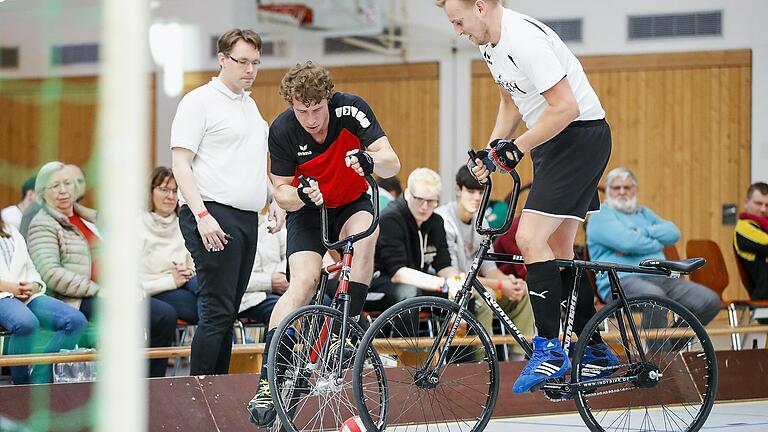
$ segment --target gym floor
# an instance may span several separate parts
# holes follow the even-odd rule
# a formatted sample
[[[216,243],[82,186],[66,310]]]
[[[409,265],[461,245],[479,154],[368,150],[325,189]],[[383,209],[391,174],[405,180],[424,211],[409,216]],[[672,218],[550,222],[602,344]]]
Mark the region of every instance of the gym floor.
[[[731,403],[721,402],[715,404],[709,418],[701,430],[706,431],[763,432],[768,431],[768,400],[756,400],[758,401],[738,402]],[[520,417],[508,419],[498,419],[491,421],[485,431],[490,432],[515,431],[527,431],[534,430],[538,432],[573,431],[588,431],[578,413],[572,414],[552,415],[529,417]]]

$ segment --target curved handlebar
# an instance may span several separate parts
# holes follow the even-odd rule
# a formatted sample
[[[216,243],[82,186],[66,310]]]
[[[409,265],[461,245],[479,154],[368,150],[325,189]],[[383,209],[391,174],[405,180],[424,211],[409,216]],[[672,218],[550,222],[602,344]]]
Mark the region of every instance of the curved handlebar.
[[[516,208],[520,190],[520,185],[521,181],[517,172],[514,170],[509,173],[513,179],[513,190],[506,217],[503,225],[496,229],[483,227],[482,225],[484,218],[479,216],[476,220],[476,231],[481,235],[488,235],[495,236],[500,235],[508,231],[512,223],[514,214]],[[490,195],[492,187],[492,182],[490,176],[486,180],[482,199],[478,214],[483,216],[486,212],[490,199]],[[469,150],[468,153],[473,162],[477,156],[473,150]]]
[[[377,184],[371,175],[366,175],[364,178],[370,187],[372,196],[373,214],[371,225],[364,231],[356,233],[332,243],[329,239],[329,233],[327,209],[325,204],[320,205],[321,217],[321,228],[323,245],[328,249],[337,249],[348,243],[352,243],[369,236],[374,232],[378,225],[379,217],[379,193]],[[302,175],[297,179],[302,187],[310,187],[309,181]]]

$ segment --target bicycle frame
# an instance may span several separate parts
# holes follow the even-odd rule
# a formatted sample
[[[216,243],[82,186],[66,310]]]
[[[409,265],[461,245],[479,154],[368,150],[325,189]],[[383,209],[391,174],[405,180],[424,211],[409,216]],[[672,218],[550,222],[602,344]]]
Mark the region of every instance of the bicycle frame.
[[[354,242],[368,236],[374,232],[378,225],[379,215],[378,207],[379,203],[378,187],[371,176],[367,175],[365,179],[371,190],[373,213],[372,221],[369,227],[365,230],[334,242],[329,241],[328,215],[326,206],[321,204],[321,229],[323,245],[329,250],[335,250],[343,245],[342,260],[326,267],[321,270],[321,279],[314,297],[314,304],[322,304],[328,279],[331,274],[339,271],[339,284],[330,307],[341,308],[343,315],[340,335],[339,358],[342,358],[345,341],[349,332],[347,320],[349,316],[349,297],[348,290],[354,251]],[[331,331],[331,319],[327,317],[321,329],[317,340],[312,348],[309,358],[311,364],[316,364],[322,354],[323,348],[327,346],[328,337]],[[342,363],[340,360],[336,366],[337,377],[342,376]],[[303,186],[308,187],[310,183],[301,175],[298,182]]]
[[[514,181],[512,197],[503,226],[496,229],[482,227],[482,218],[478,217],[476,221],[476,231],[484,237],[474,259],[461,290],[456,295],[456,302],[460,305],[459,314],[467,313],[467,307],[471,297],[473,287],[500,322],[524,350],[528,359],[532,354],[532,346],[492,296],[478,280],[480,265],[487,260],[504,263],[524,264],[523,256],[489,252],[493,239],[507,231],[511,226],[518,199],[520,188],[520,179],[516,171],[509,172]],[[566,309],[566,321],[562,338],[563,349],[566,353],[571,343],[578,293],[578,286],[584,270],[592,270],[596,272],[607,272],[611,288],[612,297],[622,303],[632,338],[636,341],[640,340],[636,324],[629,311],[627,300],[619,281],[618,272],[624,272],[657,275],[669,277],[680,277],[679,273],[665,269],[578,260],[555,259],[555,263],[562,268],[575,268],[574,282],[567,300]],[[460,319],[455,319],[449,331],[445,325],[435,337],[436,341],[430,350],[425,364],[430,364],[442,339],[446,336],[446,342],[440,350],[437,365],[443,364],[452,341],[459,327]],[[489,176],[486,182],[478,215],[484,215],[489,203],[492,182]],[[635,377],[615,377],[597,381],[592,381],[585,385],[584,389],[631,380]],[[578,381],[570,384],[548,384],[543,388],[561,390],[583,386]],[[627,330],[623,319],[618,319],[619,330],[624,346],[629,346]],[[641,344],[637,344],[640,363],[646,361],[644,349]],[[628,351],[628,363],[634,363]]]

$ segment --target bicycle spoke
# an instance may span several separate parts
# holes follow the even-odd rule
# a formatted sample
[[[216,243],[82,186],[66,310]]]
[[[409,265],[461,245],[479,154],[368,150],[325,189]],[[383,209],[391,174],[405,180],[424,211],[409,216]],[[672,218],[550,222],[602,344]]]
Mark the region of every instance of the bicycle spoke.
[[[281,353],[270,353],[276,372],[274,382],[277,391],[276,408],[286,430],[293,432],[300,431],[338,430],[346,419],[356,415],[356,404],[351,390],[352,380],[350,366],[345,366],[350,359],[344,344],[361,340],[363,332],[356,323],[347,322],[348,333],[346,339],[337,334],[341,329],[341,313],[333,309],[321,306],[310,306],[295,311],[279,326],[275,334],[281,348],[285,346]],[[374,350],[367,350],[364,357],[371,366],[371,385],[363,387],[369,391],[378,390],[378,398],[372,392],[370,397],[383,407],[382,403],[384,387],[380,381],[383,371]],[[337,379],[338,362],[342,362],[342,376]],[[316,363],[311,362],[312,355],[318,355]],[[290,337],[286,332],[288,328],[294,329]],[[339,342],[331,349],[333,339]]]
[[[648,380],[647,371],[654,370],[661,374],[659,378],[641,385],[637,382],[620,383],[597,388],[592,395],[582,394],[577,397],[577,405],[584,420],[597,430],[624,431],[646,430],[687,431],[699,427],[704,421],[714,399],[714,381],[716,366],[713,350],[705,332],[689,313],[668,299],[628,299],[629,312],[617,314],[618,304],[610,305],[611,310],[602,311],[585,332],[587,336],[607,322],[610,335],[621,335],[622,328],[626,329],[627,338],[623,344],[619,338],[608,342],[620,360],[630,358],[639,362],[633,364],[622,363],[612,370],[611,377],[628,375]],[[635,340],[629,330],[628,319],[636,319],[639,339]],[[611,396],[618,392],[622,392],[623,407],[615,408],[617,399]],[[641,348],[644,352],[647,364],[638,361]],[[683,352],[696,353],[694,357],[683,356]]]
[[[386,424],[397,431],[414,429],[432,431],[480,431],[487,422],[493,409],[493,396],[498,391],[496,359],[492,354],[492,345],[485,331],[471,315],[460,312],[457,304],[448,300],[429,298],[414,298],[406,301],[392,308],[377,318],[366,335],[366,343],[374,343],[378,352],[387,352],[382,357],[391,365],[387,370],[387,404],[394,407]],[[459,327],[449,346],[447,336],[454,325]],[[463,373],[455,365],[472,366]],[[427,418],[429,422],[416,427],[414,422],[418,419],[421,423]],[[365,401],[367,412],[376,406]]]

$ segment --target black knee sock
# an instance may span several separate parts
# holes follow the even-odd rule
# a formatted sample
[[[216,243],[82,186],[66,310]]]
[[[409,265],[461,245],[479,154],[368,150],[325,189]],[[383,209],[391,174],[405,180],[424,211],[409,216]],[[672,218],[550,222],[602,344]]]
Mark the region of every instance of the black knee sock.
[[[265,344],[262,357],[262,366],[260,374],[260,379],[267,379],[267,364],[268,352],[269,346],[274,335],[276,331],[276,328],[273,328],[266,333],[264,343]]]
[[[348,285],[349,305],[348,314],[351,322],[352,321],[360,322],[360,315],[362,314],[368,290],[368,285],[359,282],[349,281]],[[341,321],[335,319],[331,329],[331,333],[338,336],[341,332]],[[348,330],[348,337],[351,335],[350,330]]]
[[[529,295],[534,313],[535,322],[539,337],[550,339],[555,338],[559,335],[560,321],[560,301],[562,288],[561,275],[555,260],[526,264],[528,272],[526,279],[529,291]]]
[[[573,330],[575,334],[580,335],[588,322],[596,312],[594,304],[594,291],[585,269],[583,270],[579,282],[577,302],[573,325]],[[561,278],[563,286],[561,301],[566,301],[569,297],[574,283],[575,269],[571,268],[566,268],[561,271]],[[599,330],[591,336],[590,344],[598,343],[602,342]]]
[[[350,298],[349,307],[349,316],[354,322],[361,315],[366,299],[369,287],[365,284],[359,282],[349,281],[348,292]]]
[[[352,318],[358,317],[362,313],[369,288],[368,285],[359,282],[349,281],[348,284],[348,293],[350,301],[349,306],[349,316]],[[331,298],[335,297],[339,282],[337,279],[329,279],[326,286],[326,295]]]

